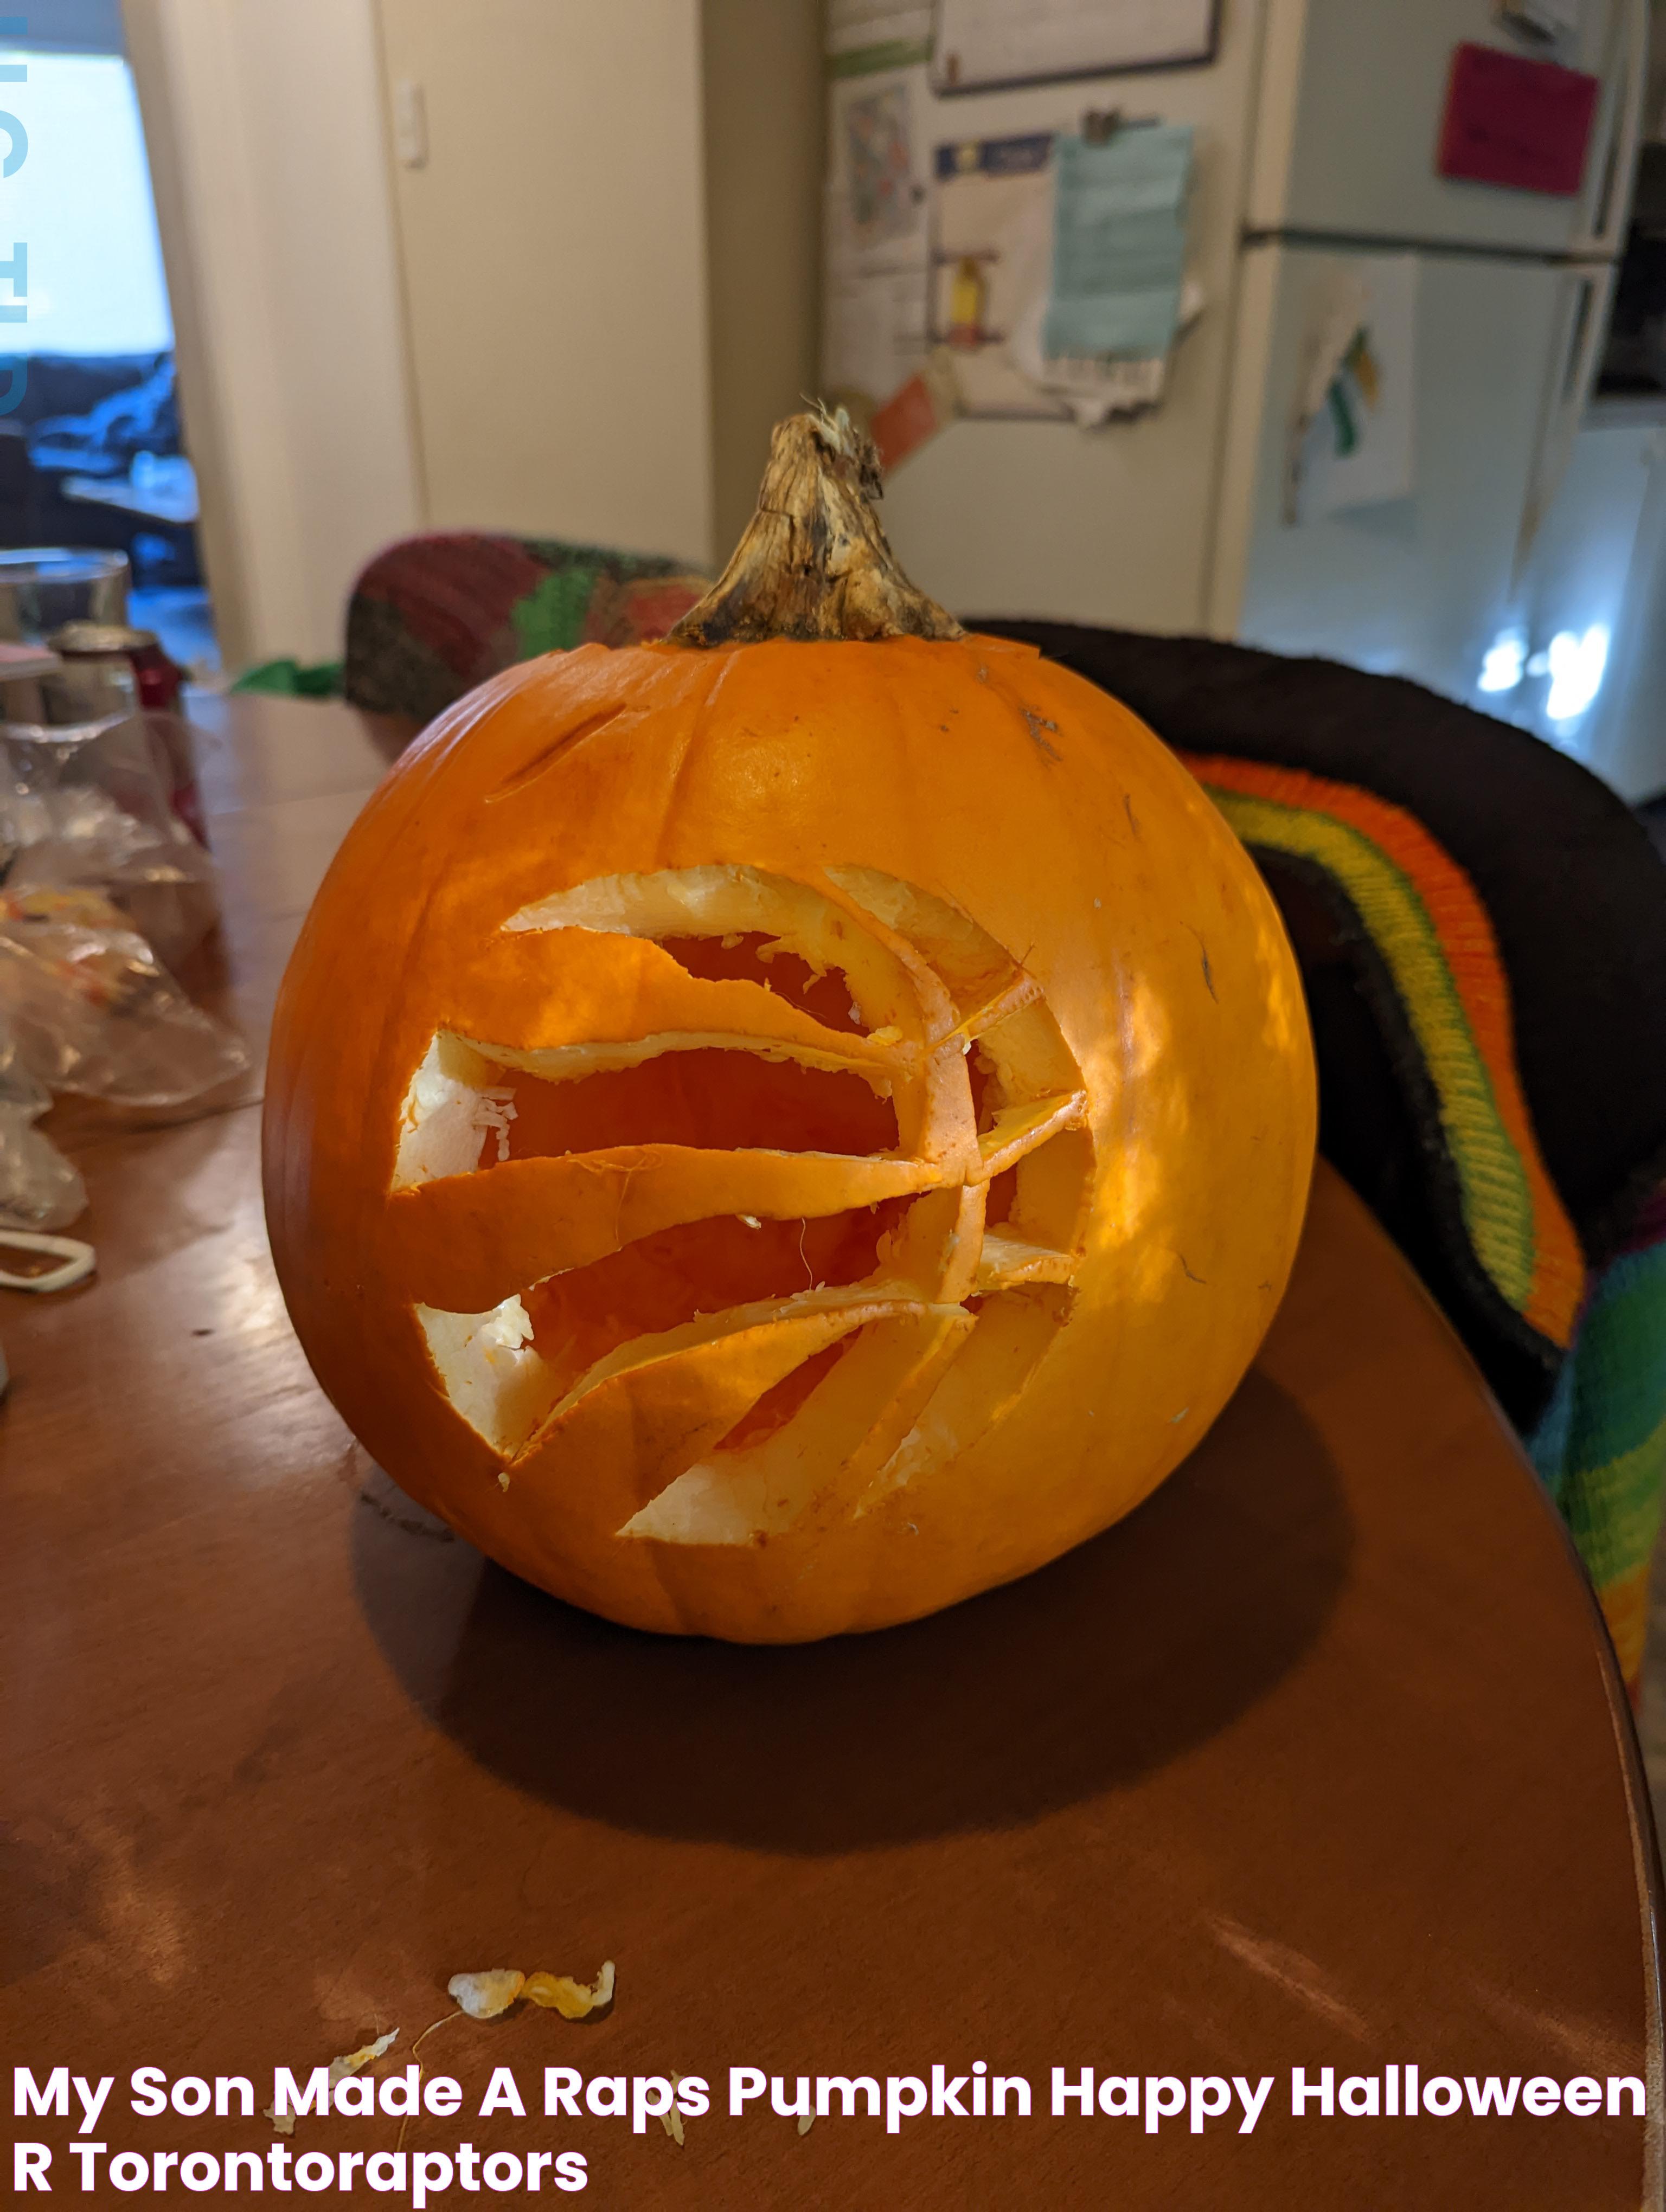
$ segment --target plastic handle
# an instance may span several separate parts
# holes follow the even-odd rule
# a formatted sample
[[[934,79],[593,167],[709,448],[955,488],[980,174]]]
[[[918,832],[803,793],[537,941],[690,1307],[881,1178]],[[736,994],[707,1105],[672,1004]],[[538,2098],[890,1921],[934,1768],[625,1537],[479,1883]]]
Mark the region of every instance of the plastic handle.
[[[55,1291],[70,1287],[91,1275],[97,1262],[94,1247],[80,1241],[44,1234],[0,1229],[0,1253],[7,1247],[60,1256],[63,1265],[35,1275],[19,1275],[0,1267],[0,1286],[35,1293]]]
[[[1568,280],[1574,293],[1558,380],[1547,396],[1547,410],[1525,501],[1514,562],[1514,580],[1518,582],[1542,520],[1562,481],[1596,374],[1607,335],[1608,312],[1614,280],[1611,266],[1601,264],[1578,272]]]
[[[1615,89],[1608,108],[1602,143],[1596,149],[1590,172],[1594,190],[1588,231],[1574,240],[1570,250],[1578,255],[1609,256],[1620,252],[1628,216],[1648,85],[1651,17],[1649,0],[1620,0],[1619,33],[1614,43],[1615,58],[1611,65]]]

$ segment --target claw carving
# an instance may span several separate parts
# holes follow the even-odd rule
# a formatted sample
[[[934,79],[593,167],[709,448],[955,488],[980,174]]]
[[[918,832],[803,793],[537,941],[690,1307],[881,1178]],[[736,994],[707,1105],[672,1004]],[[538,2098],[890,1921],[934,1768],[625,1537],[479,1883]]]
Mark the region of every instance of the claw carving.
[[[439,1031],[406,1096],[388,1230],[444,1395],[503,1458],[514,1499],[608,1468],[623,1537],[684,1544],[763,1541],[811,1509],[855,1514],[974,1441],[1013,1402],[1067,1311],[1093,1165],[1081,1075],[1032,975],[964,912],[909,884],[853,866],[801,884],[745,867],[714,865],[592,881],[521,908],[502,927],[549,960],[550,987],[508,1035]]]

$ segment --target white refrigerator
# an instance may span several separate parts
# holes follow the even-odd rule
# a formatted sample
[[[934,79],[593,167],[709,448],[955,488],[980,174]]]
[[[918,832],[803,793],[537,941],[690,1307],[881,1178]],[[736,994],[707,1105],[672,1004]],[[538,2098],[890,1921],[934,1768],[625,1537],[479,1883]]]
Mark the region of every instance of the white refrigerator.
[[[956,610],[1217,635],[1414,678],[1451,696],[1496,709],[1543,522],[1566,467],[1595,376],[1625,224],[1648,68],[1649,0],[1559,0],[1568,28],[1555,58],[1601,79],[1580,190],[1570,198],[1443,178],[1435,159],[1454,48],[1467,42],[1523,53],[1492,0],[1220,0],[1215,58],[1207,65],[933,99],[927,129],[941,142],[1073,127],[1089,107],[1193,126],[1195,155],[1186,259],[1203,308],[1175,346],[1161,405],[1091,431],[1056,422],[958,419],[901,465],[887,486],[885,520],[902,559],[924,586]],[[1292,501],[1292,439],[1313,375],[1316,340],[1339,283],[1366,282],[1387,262],[1411,337],[1406,478],[1386,496],[1329,512]]]

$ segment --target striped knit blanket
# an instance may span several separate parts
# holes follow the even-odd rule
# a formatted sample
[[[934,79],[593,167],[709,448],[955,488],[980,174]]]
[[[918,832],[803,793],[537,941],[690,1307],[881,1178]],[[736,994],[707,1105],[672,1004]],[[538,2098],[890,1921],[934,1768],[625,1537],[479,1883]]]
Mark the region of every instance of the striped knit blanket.
[[[1296,860],[1324,872],[1375,953],[1418,1066],[1441,1154],[1439,1174],[1474,1261],[1473,1291],[1505,1334],[1534,1338],[1555,1377],[1548,1405],[1523,1439],[1592,1576],[1626,1681],[1636,1693],[1646,1627],[1649,1571],[1666,1484],[1666,1185],[1651,1194],[1608,1263],[1592,1267],[1542,1157],[1516,1061],[1509,979],[1487,913],[1470,880],[1414,815],[1355,787],[1262,763],[1181,753],[1245,844],[1261,859]]]

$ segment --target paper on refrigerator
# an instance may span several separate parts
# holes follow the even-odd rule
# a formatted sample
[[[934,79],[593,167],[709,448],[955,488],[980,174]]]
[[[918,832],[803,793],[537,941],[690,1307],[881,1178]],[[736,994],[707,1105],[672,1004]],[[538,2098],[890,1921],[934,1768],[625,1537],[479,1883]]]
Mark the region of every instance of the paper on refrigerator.
[[[1185,276],[1186,212],[1193,153],[1190,128],[1129,126],[1093,142],[1050,131],[937,148],[933,337],[946,349],[968,415],[1077,421],[1088,428],[1159,403],[1176,336],[1202,308],[1202,294]]]
[[[927,179],[929,98],[923,58],[929,41],[912,40],[922,25],[929,31],[929,12],[880,7],[872,0],[836,0],[830,24],[830,146],[824,222],[825,266],[822,378],[824,396],[848,407],[864,422],[921,372],[927,361],[930,240]]]
[[[1190,125],[1123,127],[1099,143],[1081,137],[1063,137],[1055,141],[1051,294],[1043,335],[1049,357],[1104,356],[1141,360],[1165,357],[1176,335],[1184,270],[1194,136]]]
[[[827,0],[825,45],[832,73],[870,73],[873,68],[926,60],[930,51],[933,23],[931,0],[913,0],[913,4],[898,4],[898,0]]]
[[[1021,335],[1046,311],[1053,253],[1053,133],[1042,131],[1009,137],[967,139],[935,148],[931,337],[946,350],[964,413],[982,417],[1068,420],[1070,411],[1061,400],[1039,388],[1019,364]]]
[[[1161,404],[1166,390],[1172,353],[1126,358],[1110,356],[1049,356],[1043,349],[1044,302],[1043,309],[1026,317],[1014,342],[1014,356],[1022,371],[1038,388],[1061,401],[1080,428],[1097,428],[1118,417],[1140,413]],[[1204,309],[1206,295],[1197,281],[1189,276],[1182,283],[1175,336],[1183,336]]]
[[[1311,302],[1307,343],[1289,438],[1285,504],[1286,522],[1297,524],[1410,496],[1415,488],[1414,408],[1418,256],[1367,255],[1332,264]]]
[[[939,0],[934,82],[939,93],[952,94],[1108,72],[1207,61],[1214,51],[1216,0]]]
[[[1172,339],[1201,303],[1184,278],[1186,201],[1192,164],[1188,127],[1126,125],[1086,139],[1052,129],[943,141],[953,104],[934,101],[922,62],[897,59],[909,11],[876,7],[873,0],[835,0],[823,353],[823,392],[871,428],[889,468],[958,416],[1098,423],[1160,402]]]

